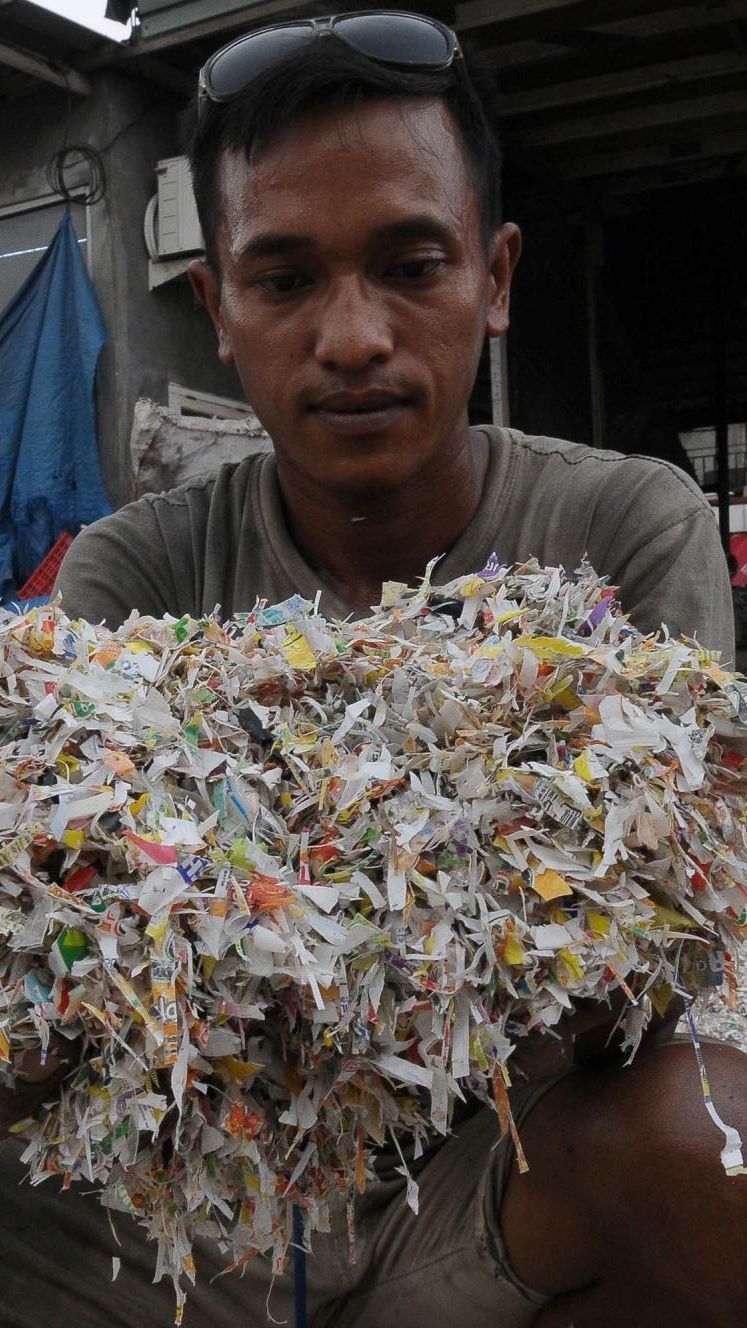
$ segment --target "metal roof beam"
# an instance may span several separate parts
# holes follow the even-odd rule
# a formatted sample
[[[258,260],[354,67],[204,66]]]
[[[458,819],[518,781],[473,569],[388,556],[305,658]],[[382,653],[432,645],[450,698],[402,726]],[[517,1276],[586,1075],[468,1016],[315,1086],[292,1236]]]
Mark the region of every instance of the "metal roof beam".
[[[539,39],[527,39],[486,48],[486,56],[495,60],[497,69],[501,72],[514,70],[518,67],[535,66],[552,61],[563,60],[574,50],[561,41],[544,42]]]
[[[518,131],[511,135],[512,144],[532,148],[548,148],[633,131],[673,125],[687,132],[694,123],[724,115],[747,114],[747,91],[736,91],[727,93],[625,109]]]
[[[636,148],[616,153],[601,153],[586,157],[577,157],[563,163],[553,163],[553,173],[562,180],[588,179],[623,175],[658,168],[673,167],[690,162],[736,157],[747,154],[747,130],[740,130],[691,137],[688,141],[681,138],[679,143]]]
[[[520,93],[505,95],[500,102],[500,117],[506,118],[598,101],[615,96],[682,86],[684,84],[747,72],[747,55],[736,52],[714,52],[702,55],[689,57],[558,83]]]
[[[182,4],[167,5],[165,14],[141,15],[140,29],[135,29],[135,38],[129,49],[132,55],[174,46],[218,33],[230,36],[231,29],[258,26],[270,19],[296,16],[305,5],[294,4],[292,0],[256,0],[252,3],[242,3],[238,0],[227,0],[222,12],[206,17],[204,0],[185,0]]]
[[[516,19],[534,16],[541,17],[559,10],[577,7],[579,0],[466,0],[455,6],[455,26],[461,30],[492,24],[498,24]]]
[[[635,174],[629,174],[619,177],[606,177],[594,191],[598,201],[608,205],[608,215],[627,215],[629,209],[637,211],[637,202],[642,194],[664,191],[685,186],[706,184],[716,187],[723,182],[723,164],[719,158],[702,158],[687,160],[679,170],[677,160],[670,159],[664,164],[660,163],[652,168],[643,167]],[[737,155],[731,159],[729,179],[743,180],[745,176],[743,160]],[[560,187],[556,181],[556,189]]]
[[[747,18],[747,0],[718,0],[714,3],[694,3],[690,0],[685,9],[665,3],[660,9],[647,15],[645,37],[663,36],[686,29],[694,30],[727,25]],[[638,39],[642,38],[640,16],[626,16],[604,24],[605,30],[616,35]]]
[[[82,96],[90,95],[91,86],[88,80],[77,71],[61,63],[23,49],[0,42],[0,63],[21,72],[61,87]]]
[[[524,30],[541,28],[543,36],[558,28],[567,30],[594,25],[602,27],[610,22],[648,15],[661,7],[655,0],[465,0],[455,6],[455,27],[462,31],[487,26],[499,28],[504,24]],[[692,7],[692,0],[669,0],[669,8]],[[721,17],[714,17],[711,22],[719,22]]]

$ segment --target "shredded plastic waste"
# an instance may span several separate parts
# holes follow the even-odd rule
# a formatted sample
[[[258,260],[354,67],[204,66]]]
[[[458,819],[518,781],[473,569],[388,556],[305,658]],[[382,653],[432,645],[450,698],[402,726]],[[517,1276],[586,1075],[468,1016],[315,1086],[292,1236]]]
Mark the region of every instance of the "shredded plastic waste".
[[[135,1215],[158,1246],[156,1275],[173,1277],[180,1314],[198,1235],[216,1239],[233,1269],[262,1252],[282,1271],[301,1212],[307,1240],[328,1226],[331,1199],[347,1202],[354,1248],[353,1198],[370,1181],[376,1148],[414,1144],[415,1156],[449,1129],[455,1103],[471,1095],[494,1107],[522,1156],[509,1105],[513,1053],[526,1039],[548,1037],[578,999],[604,1003],[623,990],[623,1046],[634,1055],[652,1012],[664,1013],[673,995],[730,986],[739,944],[747,935],[747,684],[696,643],[637,633],[617,606],[613,591],[586,564],[572,577],[533,562],[507,569],[493,557],[481,573],[442,586],[386,584],[380,607],[362,622],[329,622],[299,596],[233,618],[131,618],[116,632],[65,617],[58,604],[0,616],[0,1054],[10,1082],[16,1057],[61,1035],[74,1045],[73,1068],[37,1118],[19,1123],[32,1182],[52,1176],[98,1184],[107,1207]],[[714,1116],[726,1135],[729,1166],[741,1166],[740,1137]],[[408,1201],[417,1209],[417,1182],[408,1173]]]

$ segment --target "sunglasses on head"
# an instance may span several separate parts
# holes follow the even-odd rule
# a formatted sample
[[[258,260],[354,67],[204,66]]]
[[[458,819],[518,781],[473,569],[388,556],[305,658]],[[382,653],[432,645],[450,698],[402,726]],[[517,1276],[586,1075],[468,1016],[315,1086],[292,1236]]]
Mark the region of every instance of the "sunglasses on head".
[[[202,118],[208,101],[227,102],[245,90],[257,77],[300,52],[317,39],[333,36],[358,53],[378,63],[405,68],[439,71],[447,68],[462,55],[455,32],[436,20],[407,12],[371,10],[353,12],[334,16],[290,21],[253,31],[235,40],[211,56],[200,72],[198,88],[198,116]]]

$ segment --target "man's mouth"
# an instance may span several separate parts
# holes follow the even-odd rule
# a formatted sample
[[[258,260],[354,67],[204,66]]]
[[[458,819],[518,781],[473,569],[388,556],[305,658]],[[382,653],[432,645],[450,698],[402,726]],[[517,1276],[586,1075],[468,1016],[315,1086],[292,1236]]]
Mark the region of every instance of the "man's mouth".
[[[312,411],[331,432],[349,435],[359,435],[376,432],[389,428],[411,404],[410,398],[387,392],[371,391],[358,393],[334,393],[321,398],[310,407]]]

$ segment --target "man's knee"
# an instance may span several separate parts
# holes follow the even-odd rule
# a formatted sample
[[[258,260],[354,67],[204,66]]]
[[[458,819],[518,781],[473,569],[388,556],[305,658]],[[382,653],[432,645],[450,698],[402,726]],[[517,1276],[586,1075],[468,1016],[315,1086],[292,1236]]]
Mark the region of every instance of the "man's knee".
[[[672,1184],[689,1176],[700,1178],[710,1194],[713,1180],[724,1176],[720,1155],[726,1139],[707,1109],[698,1063],[690,1041],[683,1041],[646,1050],[627,1068],[592,1077],[585,1090],[598,1105],[588,1129],[598,1148],[611,1133],[617,1133],[616,1162],[634,1177],[637,1170],[644,1177],[654,1176],[664,1168]],[[719,1116],[738,1130],[747,1142],[747,1056],[734,1046],[712,1043],[703,1047],[709,1089]]]
[[[688,1295],[720,1304],[731,1314],[747,1260],[747,1175],[727,1177],[719,1156],[725,1140],[706,1110],[694,1048],[685,1042],[644,1051],[630,1067],[580,1072],[563,1081],[543,1099],[521,1129],[530,1168],[528,1177],[512,1176],[504,1209],[504,1229],[509,1251],[521,1276],[538,1290],[560,1293],[597,1279],[613,1279],[617,1285],[626,1266],[652,1287],[671,1277],[689,1286]],[[723,1119],[738,1129],[747,1145],[747,1057],[731,1046],[707,1045],[704,1050],[714,1102]]]
[[[688,1307],[688,1316],[676,1321],[723,1328],[741,1321],[747,1251],[747,1174],[727,1176],[720,1157],[726,1138],[707,1112],[694,1049],[687,1042],[650,1049],[627,1069],[586,1084],[586,1108],[594,1121],[587,1131],[594,1168],[593,1183],[584,1194],[607,1241],[597,1249],[599,1282],[624,1288],[626,1272],[635,1269],[637,1286],[647,1288],[653,1303],[668,1304],[672,1297]],[[747,1056],[734,1047],[712,1044],[703,1048],[713,1102],[723,1121],[737,1129],[747,1144]]]
[[[642,1061],[632,1096],[632,1112],[626,1124],[627,1160],[634,1177],[638,1155],[641,1177],[633,1189],[641,1219],[650,1236],[652,1265],[661,1271],[665,1262],[705,1303],[716,1307],[723,1297],[724,1323],[737,1322],[725,1314],[735,1310],[734,1296],[744,1285],[744,1269],[747,1264],[747,1174],[727,1175],[720,1158],[727,1139],[707,1111],[694,1049],[685,1043],[652,1051]],[[709,1087],[717,1113],[726,1124],[736,1129],[747,1146],[747,1057],[739,1049],[722,1044],[710,1044],[703,1047]],[[639,1154],[635,1147],[637,1136],[643,1141]],[[634,1127],[635,1115],[639,1122],[638,1132]]]

